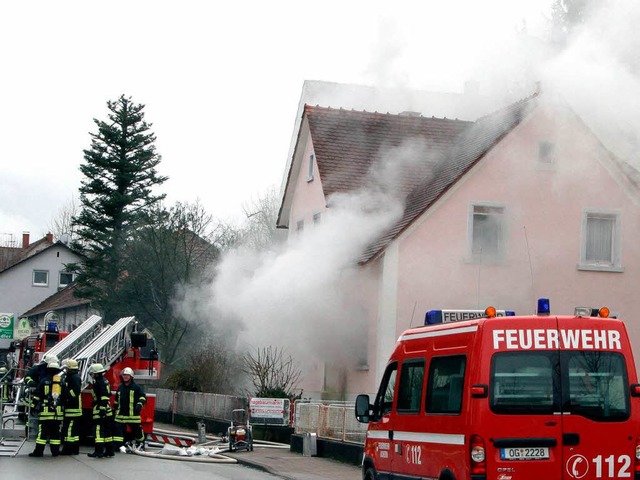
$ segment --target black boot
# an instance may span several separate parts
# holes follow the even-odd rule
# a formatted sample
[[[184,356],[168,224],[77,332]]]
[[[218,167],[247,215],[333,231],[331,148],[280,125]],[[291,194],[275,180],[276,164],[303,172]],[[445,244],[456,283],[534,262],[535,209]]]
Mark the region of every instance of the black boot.
[[[60,445],[56,445],[50,444],[50,448],[52,456],[52,457],[56,457],[59,456],[60,452]]]
[[[91,453],[87,453],[88,457],[95,458],[104,458],[104,445],[102,444],[96,444],[95,449],[95,451]]]
[[[105,445],[105,454],[104,456],[108,458],[111,458],[115,456],[113,445],[113,443],[109,442],[108,441]]]
[[[29,454],[30,457],[43,457],[44,451],[44,445],[40,444],[36,444],[34,451],[30,453]]]
[[[73,444],[72,451],[71,455],[79,455],[79,442],[77,442]]]

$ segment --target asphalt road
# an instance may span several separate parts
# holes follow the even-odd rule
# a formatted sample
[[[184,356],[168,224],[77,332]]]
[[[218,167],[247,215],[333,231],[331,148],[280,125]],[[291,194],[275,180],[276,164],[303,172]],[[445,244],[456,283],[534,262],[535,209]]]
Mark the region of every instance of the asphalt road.
[[[82,448],[79,456],[60,456],[56,458],[51,457],[47,447],[44,458],[32,458],[27,455],[33,448],[33,443],[26,443],[16,457],[0,457],[0,478],[5,479],[80,480],[219,480],[274,480],[279,478],[270,474],[238,464],[199,463],[176,460],[149,458],[137,455],[117,453],[113,459],[94,459],[87,457],[86,453],[90,452],[91,448]]]

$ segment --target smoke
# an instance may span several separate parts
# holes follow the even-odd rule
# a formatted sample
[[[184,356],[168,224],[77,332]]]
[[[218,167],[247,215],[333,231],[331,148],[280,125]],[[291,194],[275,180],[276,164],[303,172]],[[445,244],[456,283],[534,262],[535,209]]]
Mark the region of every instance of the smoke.
[[[558,99],[570,105],[614,154],[638,167],[640,165],[637,150],[640,127],[640,59],[637,54],[640,43],[640,33],[637,28],[640,17],[640,4],[629,0],[613,2],[597,2],[598,8],[591,11],[583,26],[575,32],[564,50],[541,68],[542,88]]]

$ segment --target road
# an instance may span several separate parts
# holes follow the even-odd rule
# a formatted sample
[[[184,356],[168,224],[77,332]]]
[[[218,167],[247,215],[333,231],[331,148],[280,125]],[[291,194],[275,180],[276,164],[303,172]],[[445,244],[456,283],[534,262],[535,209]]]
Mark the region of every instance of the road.
[[[30,458],[27,453],[33,449],[33,443],[27,443],[16,457],[10,458],[6,457],[0,458],[0,477],[4,480],[32,479],[45,480],[191,480],[272,480],[279,478],[261,471],[237,464],[202,463],[142,457],[137,455],[117,453],[113,459],[91,459],[85,454],[92,450],[84,447],[80,456],[62,456],[55,458],[49,456],[48,446],[43,458]]]

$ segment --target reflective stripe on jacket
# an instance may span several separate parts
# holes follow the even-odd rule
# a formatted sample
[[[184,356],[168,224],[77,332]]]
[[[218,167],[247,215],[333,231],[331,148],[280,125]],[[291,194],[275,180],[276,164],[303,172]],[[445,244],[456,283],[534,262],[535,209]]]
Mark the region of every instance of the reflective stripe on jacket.
[[[140,411],[146,402],[146,397],[140,386],[132,380],[128,386],[123,383],[120,385],[116,394],[115,404],[116,422],[125,423],[141,423],[141,419],[140,414],[135,414],[136,405],[138,406]]]

